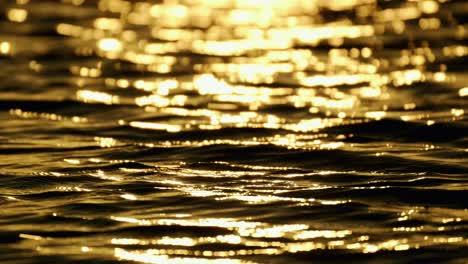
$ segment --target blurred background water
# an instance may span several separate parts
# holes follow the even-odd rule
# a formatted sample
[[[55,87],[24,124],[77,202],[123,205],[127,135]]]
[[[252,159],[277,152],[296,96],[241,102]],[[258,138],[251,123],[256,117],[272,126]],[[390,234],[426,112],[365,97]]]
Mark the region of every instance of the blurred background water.
[[[0,3],[0,263],[112,263],[116,262],[167,263],[468,263],[468,201],[466,97],[468,93],[467,1],[405,0],[197,0],[135,1],[113,0],[19,0]]]

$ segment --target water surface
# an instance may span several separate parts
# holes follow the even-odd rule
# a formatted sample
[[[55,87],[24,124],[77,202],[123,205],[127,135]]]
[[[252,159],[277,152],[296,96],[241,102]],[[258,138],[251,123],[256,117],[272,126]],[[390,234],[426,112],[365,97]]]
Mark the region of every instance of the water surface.
[[[0,2],[0,254],[1,263],[225,263],[466,263],[468,248],[467,103],[467,25],[468,5],[465,1],[281,0],[187,0],[173,1],[73,0],[51,1],[19,0]]]

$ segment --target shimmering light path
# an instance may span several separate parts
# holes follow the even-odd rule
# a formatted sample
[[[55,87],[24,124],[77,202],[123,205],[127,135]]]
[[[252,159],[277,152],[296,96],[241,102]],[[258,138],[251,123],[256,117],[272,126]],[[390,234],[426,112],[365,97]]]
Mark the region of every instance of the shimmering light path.
[[[0,188],[0,263],[113,263],[117,261],[147,263],[467,263],[468,253],[467,103],[467,2],[452,0],[385,1],[367,0],[195,0],[133,1],[113,0],[12,0],[0,2]]]

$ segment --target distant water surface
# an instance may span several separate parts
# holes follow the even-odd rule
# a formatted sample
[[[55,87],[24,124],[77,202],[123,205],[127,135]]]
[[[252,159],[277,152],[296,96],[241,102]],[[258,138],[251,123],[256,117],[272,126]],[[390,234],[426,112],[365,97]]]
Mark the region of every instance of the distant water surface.
[[[54,1],[18,0],[0,2],[0,263],[18,263],[262,263],[468,263],[468,144],[467,129],[468,63],[468,1],[287,0],[182,0],[178,1],[68,0]]]

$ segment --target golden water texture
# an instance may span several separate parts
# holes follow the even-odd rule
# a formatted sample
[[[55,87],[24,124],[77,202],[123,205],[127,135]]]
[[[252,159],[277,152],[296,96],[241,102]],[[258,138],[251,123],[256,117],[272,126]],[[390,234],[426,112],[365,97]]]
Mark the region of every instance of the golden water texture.
[[[395,262],[427,261],[464,263],[467,251],[466,102],[468,91],[465,59],[468,55],[466,18],[468,2],[443,0],[376,1],[372,0],[173,0],[156,1],[88,0],[37,1],[18,0],[2,3],[3,19],[0,27],[1,81],[0,98],[2,102],[0,172],[5,181],[0,181],[0,224],[5,240],[2,260],[13,263],[47,263],[132,261],[146,263],[313,263],[353,261],[383,263],[394,258]]]

